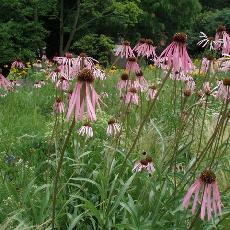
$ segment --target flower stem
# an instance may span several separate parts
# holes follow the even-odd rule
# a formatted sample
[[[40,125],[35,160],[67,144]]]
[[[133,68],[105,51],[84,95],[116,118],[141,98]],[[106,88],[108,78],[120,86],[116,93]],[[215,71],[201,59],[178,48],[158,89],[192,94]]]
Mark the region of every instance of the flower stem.
[[[64,154],[69,142],[69,140],[71,136],[72,131],[75,125],[75,121],[74,118],[70,127],[66,138],[62,149],[60,154],[60,158],[58,163],[56,175],[54,181],[53,193],[52,208],[52,220],[51,224],[52,226],[52,230],[55,229],[55,214],[56,202],[58,191],[58,184],[61,168],[63,163],[64,155]]]
[[[170,68],[168,72],[162,81],[162,83],[158,91],[157,92],[155,97],[150,105],[150,106],[146,113],[145,114],[143,119],[140,125],[136,136],[131,147],[128,152],[125,158],[121,167],[121,169],[118,175],[118,177],[123,175],[124,171],[123,169],[130,155],[134,149],[140,136],[142,130],[152,110],[158,97],[158,96],[162,89],[172,70],[172,68]]]

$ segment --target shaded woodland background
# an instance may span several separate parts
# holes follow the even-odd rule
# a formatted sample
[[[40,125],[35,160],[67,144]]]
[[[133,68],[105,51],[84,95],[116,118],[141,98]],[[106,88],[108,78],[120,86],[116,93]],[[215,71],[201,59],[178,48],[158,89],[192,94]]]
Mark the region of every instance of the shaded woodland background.
[[[190,53],[194,55],[199,55],[199,50],[196,46],[196,44],[200,30],[212,37],[218,24],[223,24],[230,30],[230,5],[229,0],[218,0],[214,1],[204,0],[112,0],[10,0],[0,0],[1,9],[0,20],[0,65],[8,63],[17,58],[25,60],[32,60],[42,54],[42,50],[46,51],[47,56],[62,55],[67,51],[78,53],[83,51],[97,59],[105,66],[109,63],[110,53],[114,47],[114,44],[118,43],[124,39],[132,41],[133,46],[140,37],[151,38],[160,50],[170,39],[175,32],[182,31],[188,32],[189,40]]]

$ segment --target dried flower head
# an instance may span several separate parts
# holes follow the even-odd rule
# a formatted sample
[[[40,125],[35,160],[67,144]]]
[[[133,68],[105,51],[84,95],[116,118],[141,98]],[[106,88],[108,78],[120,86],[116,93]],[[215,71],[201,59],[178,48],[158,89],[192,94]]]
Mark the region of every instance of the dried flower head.
[[[128,60],[130,62],[136,62],[138,60],[134,57],[129,57]]]
[[[130,46],[130,42],[126,40],[123,42],[123,45],[128,46]]]
[[[182,32],[177,32],[179,33],[175,33],[173,37],[173,41],[177,42],[178,43],[182,43],[182,44],[186,43],[187,39],[187,35],[186,34]]]
[[[203,182],[207,184],[212,184],[214,181],[215,183],[216,177],[213,171],[209,170],[205,170],[201,173],[200,178],[202,181]]]
[[[150,39],[146,39],[145,43],[147,43],[149,45],[153,45],[153,41]]]
[[[217,32],[219,33],[220,32],[226,31],[226,27],[222,25],[219,25],[216,31]]]
[[[92,83],[94,80],[93,72],[89,69],[83,69],[78,75],[78,81],[83,82],[85,82]]]
[[[188,97],[191,96],[192,92],[190,89],[185,89],[184,92],[184,96]]]
[[[129,91],[130,92],[135,94],[136,92],[137,94],[137,89],[135,88],[130,88]]]
[[[142,77],[144,75],[142,70],[140,70],[140,71],[136,73],[137,78],[138,77]]]
[[[228,86],[230,86],[230,78],[224,78],[223,81],[223,85]]]
[[[83,58],[87,58],[87,54],[82,52],[82,53],[79,54],[79,57]]]
[[[129,77],[128,73],[124,72],[123,74],[122,72],[121,79],[121,80],[125,81],[129,79]]]

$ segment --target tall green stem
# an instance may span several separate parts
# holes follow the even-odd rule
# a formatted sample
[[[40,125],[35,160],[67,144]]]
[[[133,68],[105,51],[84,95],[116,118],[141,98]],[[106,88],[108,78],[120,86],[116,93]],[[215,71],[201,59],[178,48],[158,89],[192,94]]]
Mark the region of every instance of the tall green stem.
[[[56,175],[54,181],[53,193],[52,208],[52,220],[51,224],[52,226],[52,230],[55,229],[55,216],[56,202],[58,191],[58,183],[60,175],[62,164],[63,164],[64,154],[69,142],[69,140],[71,136],[71,134],[75,125],[75,121],[74,118],[70,127],[66,138],[62,149],[60,154],[60,158],[58,163]]]

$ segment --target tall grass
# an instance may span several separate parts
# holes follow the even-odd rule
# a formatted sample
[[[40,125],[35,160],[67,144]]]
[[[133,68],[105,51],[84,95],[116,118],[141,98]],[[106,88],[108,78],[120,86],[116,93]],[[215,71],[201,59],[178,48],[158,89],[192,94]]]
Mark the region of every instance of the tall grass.
[[[78,135],[77,131],[81,124],[77,123],[73,130],[64,155],[58,186],[56,190],[57,198],[55,209],[55,225],[57,229],[133,229],[137,230],[160,229],[228,229],[229,223],[229,157],[229,126],[227,114],[229,107],[207,95],[207,104],[203,106],[195,103],[199,100],[195,94],[185,99],[183,95],[183,83],[176,81],[176,89],[173,80],[168,79],[162,89],[157,100],[152,104],[145,99],[145,93],[141,94],[142,105],[137,107],[133,106],[128,107],[121,103],[120,96],[115,86],[122,71],[118,71],[105,81],[95,83],[98,92],[107,92],[110,96],[102,99],[103,103],[97,113],[98,120],[92,125],[94,132],[94,138],[86,139]],[[54,86],[48,82],[42,89],[35,89],[29,84],[24,85],[0,100],[0,164],[1,168],[0,193],[1,204],[0,215],[1,229],[51,229],[51,224],[53,182],[56,172],[61,150],[70,126],[64,119],[64,124],[60,121],[54,131],[55,118],[52,107],[54,100]],[[188,188],[204,169],[209,167],[212,162],[219,183],[224,207],[222,216],[213,218],[211,222],[199,220],[198,215],[192,215],[191,210],[185,210],[182,206],[182,200]],[[141,159],[144,150],[152,157],[156,171],[150,175],[144,172],[138,173],[132,173],[132,169],[135,162]],[[121,120],[123,129],[122,135],[117,139],[110,138],[106,135],[107,121],[116,115]],[[158,69],[152,70],[146,68],[145,75],[149,82],[159,87],[165,74]],[[198,89],[202,87],[205,77],[197,76],[196,81]],[[213,115],[221,110],[225,128],[220,127],[221,118],[217,118]],[[214,77],[211,81],[214,86],[216,78],[224,77],[220,74]],[[140,125],[145,120],[140,131]],[[186,110],[186,117],[182,116]]]

